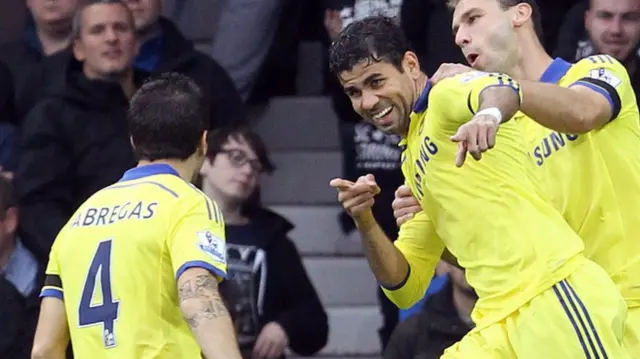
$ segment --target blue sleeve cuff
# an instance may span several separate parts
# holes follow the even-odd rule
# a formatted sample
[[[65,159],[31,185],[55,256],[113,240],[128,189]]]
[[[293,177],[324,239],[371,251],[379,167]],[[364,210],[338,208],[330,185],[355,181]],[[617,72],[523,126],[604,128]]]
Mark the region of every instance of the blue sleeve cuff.
[[[178,279],[187,269],[196,267],[205,269],[211,272],[215,276],[222,279],[226,279],[226,273],[220,269],[215,267],[209,263],[202,261],[188,261],[179,268],[176,273],[176,279]]]
[[[46,288],[41,291],[40,298],[50,297],[54,297],[60,299],[60,300],[64,300],[64,296],[62,290],[51,288]]]
[[[580,80],[578,80],[568,87],[581,86],[586,87],[600,94],[606,98],[611,108],[611,120],[617,117],[621,109],[621,101],[619,96],[616,90],[610,85],[604,81],[596,79],[587,78]]]

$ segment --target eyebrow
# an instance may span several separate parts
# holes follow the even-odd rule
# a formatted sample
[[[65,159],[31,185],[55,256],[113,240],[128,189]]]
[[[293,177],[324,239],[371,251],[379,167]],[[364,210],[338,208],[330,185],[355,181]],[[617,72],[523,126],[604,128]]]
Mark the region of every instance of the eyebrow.
[[[475,12],[479,9],[475,8],[471,8],[464,12],[460,17],[460,21],[463,21],[469,18],[473,12]],[[452,27],[452,32],[454,37],[455,37],[459,29],[459,25],[455,25],[453,26]]]

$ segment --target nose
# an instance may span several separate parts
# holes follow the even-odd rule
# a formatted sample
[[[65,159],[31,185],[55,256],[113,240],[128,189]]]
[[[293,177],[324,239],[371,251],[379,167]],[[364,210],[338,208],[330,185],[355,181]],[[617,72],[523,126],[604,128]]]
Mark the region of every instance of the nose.
[[[379,101],[378,96],[374,94],[369,91],[363,91],[361,101],[361,106],[363,110],[368,111],[372,110]]]
[[[108,42],[114,42],[118,39],[117,35],[117,31],[113,28],[115,27],[107,27],[107,29],[105,31],[105,37]]]
[[[462,48],[470,43],[471,39],[469,33],[461,27],[460,27],[457,32],[456,31],[454,42],[455,40],[456,45]]]
[[[616,17],[611,21],[609,29],[611,33],[616,34],[620,34],[623,32],[622,27],[622,20],[618,17]]]

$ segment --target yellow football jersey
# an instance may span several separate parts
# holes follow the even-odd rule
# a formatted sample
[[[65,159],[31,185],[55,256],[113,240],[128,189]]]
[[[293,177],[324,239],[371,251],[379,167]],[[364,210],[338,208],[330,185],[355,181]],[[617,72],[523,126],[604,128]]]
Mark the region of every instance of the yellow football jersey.
[[[630,307],[640,307],[640,117],[635,95],[627,71],[618,61],[607,55],[597,55],[583,59],[573,65],[557,58],[541,77],[541,82],[554,83],[564,87],[586,86],[606,97],[612,108],[612,120],[601,128],[579,135],[559,133],[544,127],[529,119],[523,121],[527,137],[530,142],[529,152],[541,175],[541,181],[554,204],[562,213],[569,224],[585,241],[585,255],[603,267],[617,284]]]
[[[414,109],[407,138],[400,144],[406,146],[403,155],[402,170],[414,194],[431,220],[437,235],[465,269],[467,278],[479,296],[473,315],[474,322],[481,327],[501,319],[575,270],[583,248],[582,240],[567,224],[559,213],[543,196],[527,151],[527,145],[520,125],[513,120],[503,124],[498,131],[495,148],[484,154],[481,161],[468,160],[462,168],[455,167],[457,144],[449,139],[478,110],[480,93],[490,86],[508,86],[520,94],[519,84],[505,75],[473,72],[444,80],[432,88],[427,87]]]
[[[170,166],[163,164],[153,164],[130,169],[118,183],[100,190],[84,203],[60,232],[53,245],[41,296],[54,296],[64,301],[75,358],[200,358],[201,351],[181,313],[176,286],[178,277],[188,268],[197,267],[208,269],[221,280],[226,274],[226,261],[223,218],[218,207],[199,190],[181,178]]]

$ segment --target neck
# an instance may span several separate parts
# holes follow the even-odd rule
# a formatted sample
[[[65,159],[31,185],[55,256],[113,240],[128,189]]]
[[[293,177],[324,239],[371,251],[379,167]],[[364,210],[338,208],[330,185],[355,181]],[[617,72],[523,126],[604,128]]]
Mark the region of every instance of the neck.
[[[411,112],[415,106],[423,92],[427,84],[428,80],[427,75],[421,72],[419,77],[414,83],[414,89],[413,98],[411,102],[411,107],[406,115],[410,116]],[[406,128],[404,128],[396,134],[406,138],[408,134],[410,122],[410,118],[406,118]]]
[[[67,47],[70,43],[70,31],[59,32],[53,31],[45,31],[39,26],[36,31],[41,44],[43,53],[48,56],[61,50]]]
[[[194,175],[196,172],[195,168],[199,168],[191,157],[185,161],[175,160],[165,159],[167,160],[158,160],[154,161],[140,160],[138,163],[138,167],[153,164],[164,164],[168,165],[174,169],[182,179],[188,182],[192,182]]]
[[[203,183],[203,189],[206,194],[218,205],[223,214],[224,222],[226,225],[233,224],[243,224],[247,223],[247,219],[242,213],[242,202],[234,201],[225,198],[216,191],[208,181],[204,180]]]
[[[552,58],[548,55],[535,35],[527,33],[520,37],[519,51],[517,61],[510,69],[505,69],[504,72],[516,79],[532,81],[537,81],[552,62]]]
[[[471,313],[478,298],[471,296],[466,293],[461,289],[454,286],[453,291],[453,299],[454,305],[458,311],[461,315],[470,316]]]
[[[134,95],[136,91],[136,87],[134,81],[133,73],[133,69],[128,69],[122,72],[115,73],[110,75],[104,75],[98,74],[90,70],[85,63],[84,66],[84,73],[86,77],[92,80],[98,80],[115,83],[118,83],[121,87],[126,97],[129,99]]]
[[[128,99],[132,98],[136,91],[136,86],[134,80],[133,74],[133,70],[130,70],[127,75],[128,76],[123,77],[119,82],[125,95]]]
[[[3,241],[2,245],[0,245],[0,273],[7,265],[11,256],[15,249],[17,244],[15,237],[11,236]]]

